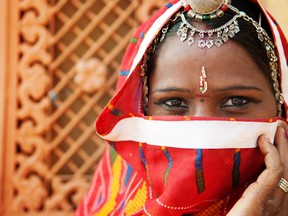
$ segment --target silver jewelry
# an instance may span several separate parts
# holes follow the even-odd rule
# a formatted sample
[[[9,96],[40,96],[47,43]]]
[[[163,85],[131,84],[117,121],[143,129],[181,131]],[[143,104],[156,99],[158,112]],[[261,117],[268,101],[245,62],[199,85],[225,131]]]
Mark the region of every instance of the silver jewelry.
[[[276,54],[275,47],[272,41],[266,31],[261,27],[259,23],[255,21],[244,12],[239,10],[235,7],[231,5],[231,1],[219,0],[215,1],[209,0],[180,0],[183,6],[189,17],[197,21],[201,21],[208,20],[214,18],[221,17],[213,15],[221,7],[225,6],[225,10],[222,9],[223,13],[226,11],[226,7],[235,13],[234,17],[227,22],[221,26],[213,29],[200,29],[195,27],[186,20],[184,13],[180,14],[181,20],[182,21],[177,31],[177,34],[182,42],[186,41],[188,45],[192,46],[195,42],[197,36],[198,40],[198,47],[203,48],[210,48],[214,46],[220,47],[230,39],[234,37],[240,30],[237,19],[242,19],[250,23],[255,27],[258,38],[264,45],[269,62],[270,67],[271,71],[271,76],[273,83],[273,88],[275,92],[275,97],[278,103],[277,105],[278,115],[281,116],[282,114],[282,108],[284,101],[283,96],[281,92],[279,83],[278,78],[279,77],[278,70],[278,59]],[[196,15],[191,17],[191,10],[198,12],[198,17],[202,16],[202,19],[198,19]]]
[[[275,47],[271,39],[265,30],[259,24],[259,23],[254,20],[243,12],[241,12],[233,6],[229,6],[234,9],[233,10],[242,15],[241,18],[250,23],[255,27],[257,35],[258,35],[258,39],[263,43],[266,50],[266,54],[269,60],[269,63],[271,72],[271,76],[273,84],[273,88],[275,92],[275,97],[278,103],[277,105],[278,115],[281,116],[282,114],[282,107],[284,103],[284,99],[280,89],[279,80],[278,82],[278,77],[280,77],[278,65],[278,59],[276,53]]]
[[[278,184],[278,187],[286,193],[288,193],[288,181],[286,179],[282,178],[281,178]]]
[[[182,22],[179,27],[177,33],[183,43],[185,41],[187,40],[187,44],[191,46],[195,43],[195,33],[198,33],[198,46],[201,48],[206,48],[204,47],[211,48],[214,44],[218,47],[221,47],[223,43],[228,42],[229,38],[233,38],[240,30],[237,19],[242,15],[237,14],[229,21],[223,25],[217,28],[209,30],[201,30],[191,25],[186,19],[184,14],[180,15]],[[216,34],[216,37],[213,35]]]

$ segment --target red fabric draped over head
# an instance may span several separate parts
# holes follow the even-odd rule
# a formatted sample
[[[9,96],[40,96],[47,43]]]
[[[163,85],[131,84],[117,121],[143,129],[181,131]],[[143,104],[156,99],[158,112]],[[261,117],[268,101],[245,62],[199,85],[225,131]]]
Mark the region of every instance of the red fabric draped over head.
[[[264,167],[263,157],[256,145],[257,136],[264,133],[273,139],[277,125],[282,121],[278,118],[263,120],[244,120],[236,121],[232,119],[201,118],[144,116],[142,108],[142,80],[140,75],[143,56],[157,34],[165,24],[181,7],[179,0],[167,4],[137,29],[126,51],[121,67],[116,94],[105,108],[98,118],[96,124],[96,131],[100,136],[108,141],[112,148],[107,148],[93,179],[91,187],[76,211],[76,215],[181,215],[185,214],[202,215],[225,215],[239,198],[247,186],[260,174]],[[280,83],[284,99],[284,106],[287,114],[288,88],[288,70],[287,65],[288,47],[286,39],[277,23],[261,6],[258,1],[252,0],[265,15],[270,26],[279,60]],[[234,139],[237,133],[247,134],[240,143],[235,143]],[[218,135],[221,142],[215,144]],[[195,131],[195,138],[189,131]],[[207,127],[211,129],[207,133]],[[249,127],[249,133],[245,132]],[[213,130],[217,130],[214,135]]]

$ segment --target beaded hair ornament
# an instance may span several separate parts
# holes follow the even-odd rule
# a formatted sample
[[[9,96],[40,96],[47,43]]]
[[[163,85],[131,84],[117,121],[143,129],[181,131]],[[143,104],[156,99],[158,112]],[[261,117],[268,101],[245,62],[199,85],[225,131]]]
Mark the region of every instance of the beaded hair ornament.
[[[282,114],[282,106],[284,102],[278,79],[279,74],[278,71],[278,59],[276,55],[275,47],[271,39],[265,30],[261,26],[261,25],[250,17],[244,12],[231,5],[231,0],[180,0],[183,8],[167,25],[163,27],[148,49],[143,59],[143,63],[141,67],[141,75],[143,79],[143,104],[144,112],[147,112],[148,98],[147,64],[151,56],[157,48],[157,45],[164,40],[169,29],[170,23],[176,22],[176,20],[181,19],[181,23],[177,31],[177,34],[182,42],[187,42],[188,45],[191,46],[197,42],[198,48],[210,48],[214,46],[220,47],[230,39],[234,37],[241,30],[238,24],[238,19],[242,19],[254,26],[259,40],[264,45],[269,62],[269,63],[275,96],[277,102],[278,114],[280,117]],[[235,14],[230,20],[217,28],[209,29],[200,29],[188,22],[185,16],[186,12],[188,17],[197,22],[212,20],[224,16],[225,12],[229,10]]]

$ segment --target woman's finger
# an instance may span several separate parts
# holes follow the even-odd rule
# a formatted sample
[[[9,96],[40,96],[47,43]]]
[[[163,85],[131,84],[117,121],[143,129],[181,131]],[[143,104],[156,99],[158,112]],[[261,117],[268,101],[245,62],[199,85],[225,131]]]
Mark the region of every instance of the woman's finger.
[[[274,215],[280,216],[288,214],[288,197],[278,186],[280,179],[286,175],[287,175],[288,163],[285,162],[288,159],[284,157],[286,157],[288,153],[288,143],[286,135],[286,128],[280,127],[277,130],[275,138],[275,146],[269,139],[263,135],[260,136],[258,140],[258,145],[260,149],[264,156],[266,168],[259,176],[256,182],[252,183],[246,190],[241,198],[235,205],[231,210],[228,215]],[[237,212],[243,212],[240,214]],[[283,163],[287,163],[284,165]]]
[[[278,150],[277,150],[276,146],[273,145],[270,139],[263,135],[261,135],[258,140],[258,145],[260,149],[260,150],[264,156],[265,163],[266,167],[266,170],[274,172],[276,171],[278,172],[276,173],[281,172],[281,163]]]
[[[288,138],[287,140],[288,126],[286,125],[283,126],[278,128],[276,132],[275,139],[275,146],[276,146],[279,153],[280,159],[282,163],[283,167],[284,166],[288,166]],[[286,167],[286,168],[284,171],[288,172],[286,169],[287,169],[288,169],[288,167]],[[286,174],[285,177],[287,177],[288,173],[284,173]]]
[[[275,137],[275,145],[277,148],[279,155],[280,162],[282,167],[283,171],[281,178],[279,179],[284,178],[283,182],[284,181],[285,183],[288,179],[288,150],[287,127],[288,129],[287,125],[282,126],[284,127],[279,127],[277,130]],[[275,194],[276,199],[278,198],[283,199],[283,196],[285,196],[284,200],[285,198],[287,201],[287,193],[285,193],[285,186],[284,189],[283,188],[277,187],[277,191],[276,189]]]

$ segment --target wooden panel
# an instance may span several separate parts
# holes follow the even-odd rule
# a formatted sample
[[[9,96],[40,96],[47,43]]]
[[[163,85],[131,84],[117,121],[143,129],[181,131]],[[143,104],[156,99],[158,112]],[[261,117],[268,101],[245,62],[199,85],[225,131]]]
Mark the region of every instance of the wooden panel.
[[[17,80],[17,52],[16,52],[18,40],[17,29],[17,24],[18,14],[16,9],[17,7],[17,0],[10,0],[12,1],[1,2],[0,17],[0,36],[0,77],[1,81],[0,102],[0,142],[0,204],[0,214],[2,215],[12,201],[13,191],[11,182],[13,182],[11,178],[14,172],[15,146],[14,142],[16,131],[16,126],[15,122],[16,118],[16,100],[17,96],[16,92]]]
[[[4,191],[3,193],[4,185],[4,160],[3,158],[4,156],[5,131],[4,124],[2,123],[6,122],[5,114],[6,112],[6,106],[5,106],[7,97],[6,96],[6,86],[8,73],[6,73],[6,68],[7,66],[5,62],[7,61],[7,55],[6,57],[7,47],[5,42],[7,39],[7,30],[6,32],[7,24],[7,2],[2,2],[4,3],[0,9],[0,35],[2,35],[2,37],[0,37],[0,47],[3,47],[0,51],[0,122],[1,120],[0,129],[0,215],[4,214],[3,213],[4,206],[3,199]]]

